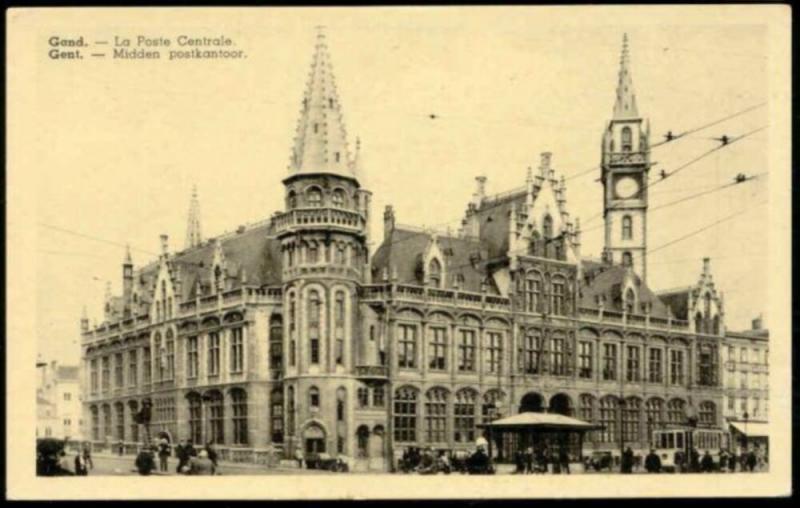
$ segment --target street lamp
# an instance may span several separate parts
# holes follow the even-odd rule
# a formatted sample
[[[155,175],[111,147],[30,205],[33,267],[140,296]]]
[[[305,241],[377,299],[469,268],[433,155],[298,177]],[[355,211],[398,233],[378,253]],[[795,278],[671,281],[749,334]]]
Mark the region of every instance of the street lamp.
[[[621,449],[620,461],[621,473],[624,458],[625,450],[625,434],[624,430],[625,420],[624,415],[626,404],[625,399],[621,398],[619,403],[620,425],[620,443]]]

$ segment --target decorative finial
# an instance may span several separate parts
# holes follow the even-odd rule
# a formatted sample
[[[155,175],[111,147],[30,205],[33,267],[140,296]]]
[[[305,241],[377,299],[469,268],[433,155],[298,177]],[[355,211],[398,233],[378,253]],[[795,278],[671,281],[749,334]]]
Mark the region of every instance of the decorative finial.
[[[132,265],[132,259],[130,245],[126,243],[125,263],[127,265]]]

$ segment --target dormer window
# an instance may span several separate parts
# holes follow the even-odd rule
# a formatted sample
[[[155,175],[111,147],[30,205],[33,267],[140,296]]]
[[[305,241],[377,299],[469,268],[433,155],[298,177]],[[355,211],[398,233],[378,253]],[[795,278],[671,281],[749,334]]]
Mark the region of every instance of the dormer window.
[[[553,228],[553,221],[551,216],[548,213],[543,219],[543,225],[542,227],[544,239],[548,240],[552,238]]]
[[[288,193],[287,200],[287,204],[290,209],[296,208],[297,204],[297,197],[296,193],[293,190]]]
[[[333,192],[331,200],[334,207],[345,207],[345,193],[341,189],[337,189]],[[337,153],[337,163],[338,161],[338,151]]]
[[[633,263],[632,254],[627,251],[622,254],[622,265],[625,267],[632,267]]]
[[[316,188],[311,188],[307,193],[307,200],[308,206],[313,207],[320,207],[322,203],[322,195],[320,190]]]
[[[635,307],[635,295],[633,289],[628,289],[625,295],[625,310],[627,314],[633,314]]]
[[[441,266],[440,262],[436,259],[432,259],[428,266],[428,280],[430,285],[437,288],[441,286]]]

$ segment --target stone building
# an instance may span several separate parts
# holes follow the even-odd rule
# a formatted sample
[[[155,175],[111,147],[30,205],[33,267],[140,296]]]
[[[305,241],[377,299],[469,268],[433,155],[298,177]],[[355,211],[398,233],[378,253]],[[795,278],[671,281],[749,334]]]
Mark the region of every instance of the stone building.
[[[492,196],[486,194],[486,178],[480,176],[458,233],[438,232],[399,224],[392,206],[385,209],[383,239],[374,254],[368,251],[372,193],[365,188],[359,143],[350,153],[325,38],[319,35],[284,186],[285,211],[221,237],[202,240],[196,192],[193,196],[185,249],[172,253],[164,235],[160,258],[135,269],[129,253],[124,260],[122,296],[107,295],[104,323],[90,329],[87,319],[82,322],[85,408],[91,438],[136,441],[141,437],[131,419],[144,397],[153,398],[153,430],[172,439],[214,440],[225,459],[258,461],[269,448],[291,456],[297,450],[352,456],[356,470],[388,468],[392,458],[411,445],[453,449],[473,447],[482,422],[523,411],[554,411],[602,424],[605,429],[592,433],[585,448],[619,451],[623,443],[640,451],[648,447],[651,430],[694,419],[702,426],[720,427],[723,398],[719,367],[724,328],[723,302],[712,281],[708,259],[696,286],[663,293],[653,292],[645,282],[650,128],[637,110],[625,40],[613,115],[602,135],[601,176],[605,209],[606,244],[601,260],[582,257],[580,223],[568,213],[565,179],[557,177],[550,153],[542,153],[538,170],[528,169],[523,188]]]
[[[723,417],[729,422],[742,422],[746,420],[753,422],[767,422],[769,418],[769,365],[768,361],[769,351],[769,332],[762,324],[762,317],[753,319],[751,329],[743,331],[727,331],[724,340],[722,379],[724,390]]]
[[[57,361],[45,362],[41,361],[36,363],[38,371],[37,384],[37,414],[36,437],[68,438],[77,439],[82,439],[83,411],[81,400],[81,391],[78,365],[60,365]]]

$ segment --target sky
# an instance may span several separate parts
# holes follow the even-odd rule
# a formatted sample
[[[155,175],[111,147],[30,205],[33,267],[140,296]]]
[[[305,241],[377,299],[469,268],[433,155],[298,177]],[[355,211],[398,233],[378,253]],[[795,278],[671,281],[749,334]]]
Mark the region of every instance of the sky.
[[[524,185],[527,166],[538,167],[539,152],[550,151],[557,175],[567,176],[567,209],[583,224],[582,255],[598,257],[602,248],[602,188],[597,179],[601,137],[613,108],[622,36],[628,33],[632,76],[640,114],[649,120],[654,144],[664,133],[691,130],[758,105],[751,111],[652,150],[651,183],[661,169],[673,170],[719,145],[712,137],[736,136],[767,127],[696,162],[651,189],[648,228],[648,283],[655,291],[695,283],[708,256],[716,287],[724,293],[728,329],[748,329],[751,319],[762,312],[769,325],[766,303],[769,247],[767,230],[769,101],[766,31],[761,25],[683,22],[678,17],[629,19],[615,15],[522,7],[493,10],[469,9],[271,9],[217,10],[213,16],[171,16],[160,10],[125,17],[110,13],[84,20],[86,37],[108,37],[116,33],[228,35],[248,58],[228,61],[90,61],[74,63],[37,60],[31,113],[42,148],[31,155],[37,171],[36,325],[41,356],[78,362],[80,309],[86,305],[90,319],[100,322],[106,281],[119,293],[124,245],[129,242],[136,266],[151,261],[159,250],[159,234],[168,233],[171,249],[183,248],[191,187],[198,186],[204,236],[210,237],[265,218],[283,207],[283,186],[303,92],[310,68],[316,25],[324,24],[351,148],[359,136],[367,186],[373,193],[371,228],[374,252],[382,235],[382,209],[391,203],[399,223],[456,229],[475,187],[474,176],[486,175],[490,195]],[[715,192],[739,173],[759,178]],[[667,244],[729,217],[726,221],[676,243]],[[654,209],[704,191],[713,192],[677,204]],[[76,13],[63,22],[82,20]]]

